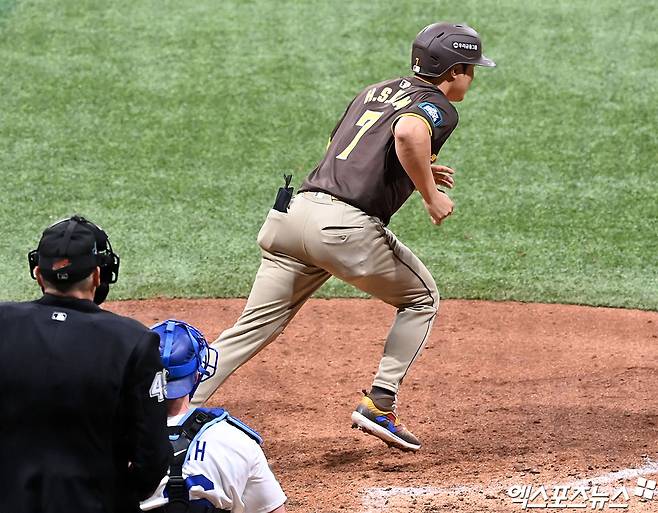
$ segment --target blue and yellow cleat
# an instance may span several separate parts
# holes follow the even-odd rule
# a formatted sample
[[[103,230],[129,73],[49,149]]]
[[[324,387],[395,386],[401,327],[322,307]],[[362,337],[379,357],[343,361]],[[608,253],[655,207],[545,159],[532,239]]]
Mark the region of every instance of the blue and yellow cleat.
[[[373,402],[371,398],[365,395],[351,417],[353,423],[352,428],[358,428],[367,433],[376,436],[386,443],[390,447],[395,447],[401,450],[414,452],[420,449],[421,445],[420,441],[400,422],[395,411],[383,411],[378,409]]]

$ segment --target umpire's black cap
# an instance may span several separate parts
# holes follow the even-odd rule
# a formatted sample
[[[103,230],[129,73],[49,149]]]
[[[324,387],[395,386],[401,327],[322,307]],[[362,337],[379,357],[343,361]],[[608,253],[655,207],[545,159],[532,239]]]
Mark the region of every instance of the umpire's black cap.
[[[44,231],[36,251],[39,269],[46,280],[55,283],[73,283],[88,277],[98,264],[98,252],[96,234],[88,221],[82,217],[77,215],[53,224]]]

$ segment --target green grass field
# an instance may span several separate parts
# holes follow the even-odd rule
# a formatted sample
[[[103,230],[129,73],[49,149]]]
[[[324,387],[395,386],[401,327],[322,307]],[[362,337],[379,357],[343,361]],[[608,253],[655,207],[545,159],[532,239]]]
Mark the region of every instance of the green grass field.
[[[430,267],[444,297],[577,303],[658,309],[658,102],[656,2],[632,0],[484,1],[311,2],[295,1],[44,0],[0,1],[0,169],[2,181],[0,256],[0,300],[36,297],[37,287],[28,277],[25,253],[36,246],[41,230],[52,221],[79,211],[106,228],[122,261],[122,275],[111,298],[246,296],[259,262],[256,234],[285,172],[293,171],[296,186],[320,159],[330,130],[352,96],[369,83],[408,74],[410,44],[420,27],[437,20],[466,21],[482,33],[485,53],[499,63],[495,70],[478,69],[472,89],[459,107],[461,124],[445,146],[439,161],[458,170],[454,215],[439,229],[430,224],[418,197],[413,197],[392,222],[392,228]],[[320,291],[325,295],[356,295],[355,290],[333,280]]]

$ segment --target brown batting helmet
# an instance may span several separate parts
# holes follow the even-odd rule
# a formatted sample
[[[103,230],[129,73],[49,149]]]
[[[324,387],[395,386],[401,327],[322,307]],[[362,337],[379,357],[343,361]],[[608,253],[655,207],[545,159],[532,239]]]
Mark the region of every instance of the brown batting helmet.
[[[482,44],[479,34],[472,28],[464,24],[455,24],[441,22],[430,25],[421,30],[412,44],[411,63],[412,71],[419,75],[435,77],[439,76],[456,64],[471,64],[488,67],[495,67],[495,62],[482,55]]]

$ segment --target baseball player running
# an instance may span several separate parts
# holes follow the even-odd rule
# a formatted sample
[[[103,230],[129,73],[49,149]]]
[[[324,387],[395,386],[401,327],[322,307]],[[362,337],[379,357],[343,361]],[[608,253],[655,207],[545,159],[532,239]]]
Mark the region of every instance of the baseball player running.
[[[190,409],[189,402],[202,380],[212,378],[217,365],[217,352],[210,348],[200,331],[186,322],[170,319],[151,327],[160,337],[160,354],[167,378],[164,388],[152,391],[166,398],[168,415],[169,437],[173,450],[173,458],[170,463],[168,475],[163,478],[155,493],[140,505],[142,510],[163,513],[285,513],[286,497],[271,471],[260,445],[263,441],[258,434],[222,409]]]
[[[453,210],[453,202],[437,185],[452,188],[454,170],[434,163],[441,148],[457,125],[458,115],[451,102],[461,102],[472,83],[475,65],[493,67],[495,63],[482,55],[482,42],[477,32],[464,24],[436,23],[423,28],[413,43],[411,57],[413,76],[395,79],[368,86],[354,98],[333,131],[324,157],[307,178],[287,209],[271,210],[258,236],[262,260],[245,309],[234,326],[224,331],[213,345],[222,355],[221,365],[215,376],[201,385],[194,400],[197,404],[205,401],[227,377],[277,337],[307,299],[332,275],[396,307],[397,314],[384,346],[384,353],[370,391],[352,414],[353,425],[402,450],[417,451],[422,444],[400,421],[396,411],[396,394],[411,365],[419,356],[427,340],[438,309],[439,295],[435,281],[423,263],[387,228],[390,218],[405,202],[414,190],[419,190],[432,223],[439,225]]]

